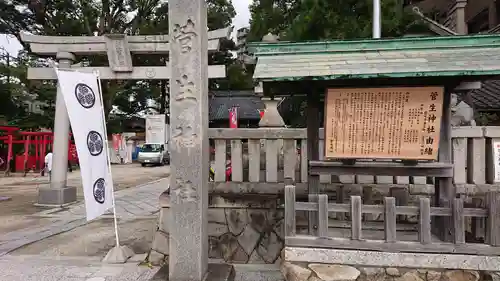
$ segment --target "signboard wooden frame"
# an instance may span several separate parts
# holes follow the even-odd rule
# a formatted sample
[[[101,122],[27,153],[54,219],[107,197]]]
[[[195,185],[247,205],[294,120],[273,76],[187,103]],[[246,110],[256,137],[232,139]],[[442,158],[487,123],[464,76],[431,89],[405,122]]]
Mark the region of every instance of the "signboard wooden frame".
[[[443,107],[444,87],[393,87],[391,88],[355,88],[327,89],[325,100],[325,159],[394,159],[417,160],[437,160]]]

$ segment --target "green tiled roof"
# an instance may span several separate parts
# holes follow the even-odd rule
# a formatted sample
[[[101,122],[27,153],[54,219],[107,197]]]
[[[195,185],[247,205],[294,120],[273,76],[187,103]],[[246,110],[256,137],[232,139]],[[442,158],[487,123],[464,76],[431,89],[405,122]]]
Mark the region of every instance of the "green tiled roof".
[[[254,74],[254,78],[260,81],[275,81],[298,80],[306,77],[318,80],[371,78],[380,77],[421,77],[444,76],[487,76],[500,74],[500,35],[477,35],[473,36],[461,36],[388,39],[374,39],[354,41],[340,41],[318,42],[288,43],[290,42],[252,44],[251,48],[258,60]]]

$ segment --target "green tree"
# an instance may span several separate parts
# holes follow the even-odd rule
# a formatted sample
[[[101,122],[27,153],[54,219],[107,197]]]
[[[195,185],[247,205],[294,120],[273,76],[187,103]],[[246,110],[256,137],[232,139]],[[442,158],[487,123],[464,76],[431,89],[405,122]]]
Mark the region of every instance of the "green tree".
[[[12,34],[19,38],[21,33],[27,31],[42,35],[58,35],[75,36],[88,35],[86,36],[101,35],[107,33],[123,33],[129,28],[127,16],[129,6],[123,1],[118,0],[112,1],[107,0],[99,1],[48,0],[44,1],[30,1],[28,6],[19,12],[16,1],[6,3],[5,11],[10,11],[11,15],[8,20],[4,25],[0,25],[0,33],[7,33]],[[104,105],[107,113],[111,110],[115,92],[121,81],[111,81],[103,84]],[[90,58],[82,57],[76,58],[91,65],[104,65],[107,59],[100,57],[94,57]],[[5,17],[3,8],[0,12],[0,17]],[[41,85],[45,85],[50,84],[50,82],[42,82]],[[18,10],[17,15],[12,9]],[[55,99],[55,90],[52,93]],[[26,20],[26,24],[22,22]]]
[[[56,88],[54,81],[31,81],[27,80],[27,68],[31,66],[39,66],[45,63],[43,60],[34,58],[24,51],[21,51],[17,57],[10,57],[8,61],[5,57],[0,63],[0,91],[2,94],[0,98],[0,113],[5,119],[9,121],[9,124],[18,126],[24,129],[33,129],[41,127],[52,128],[54,113],[54,108]]]
[[[299,41],[314,40],[370,38],[372,34],[372,0],[254,0],[250,8],[251,15],[249,41],[259,41],[268,33],[278,34],[283,40]],[[417,17],[408,9],[404,9],[402,0],[383,0],[381,4],[382,24],[382,37],[398,37],[410,32],[421,31],[427,28],[421,24],[416,24]]]
[[[18,39],[20,39],[19,35],[19,31],[23,30],[31,32],[36,32],[37,28],[35,24],[35,16],[30,9],[25,9],[20,7],[24,7],[27,1],[19,0],[4,1],[6,0],[0,2],[0,34],[11,34],[17,36]]]
[[[168,33],[168,2],[157,0],[59,0],[29,1],[29,5],[20,0],[0,2],[0,33],[13,34],[20,39],[20,33],[26,31],[42,35],[92,36],[113,33],[136,35],[148,34],[152,35]],[[107,118],[114,106],[127,115],[133,115],[147,107],[144,101],[152,98],[159,102],[159,112],[167,111],[168,91],[167,93],[168,81],[103,81],[103,88],[104,104]],[[227,27],[231,24],[232,19],[235,15],[235,11],[230,0],[208,0],[208,25],[210,30]],[[228,66],[234,63],[230,52],[235,45],[230,41],[223,44],[226,48],[212,55],[210,61]],[[151,55],[133,56],[134,65],[164,65],[169,58]],[[76,59],[92,66],[102,66],[107,65],[107,57],[87,57],[81,56]],[[49,81],[34,84],[39,85],[52,85]],[[129,102],[129,96],[134,96],[135,102]],[[19,9],[19,5],[24,5],[25,9]],[[55,91],[51,93],[55,96]]]
[[[119,93],[119,97],[117,97],[120,101],[116,104],[121,111],[134,114],[147,108],[145,101],[148,99],[154,99],[157,105],[156,111],[160,113],[168,113],[168,80],[162,80],[160,81],[141,81],[139,84],[133,85],[129,82],[126,90]],[[143,10],[136,8],[137,11],[145,16],[137,16],[133,19],[132,26],[137,26],[137,28],[133,28],[133,34],[164,34],[168,32],[168,2],[164,2],[155,8],[154,12],[140,12]],[[229,27],[236,13],[230,0],[207,0],[207,20],[209,30],[214,30]],[[211,54],[209,58],[209,64],[225,65],[228,69],[236,62],[232,57],[231,51],[235,51],[235,43],[231,40],[222,40],[219,51]],[[156,65],[161,66],[166,64],[168,57],[148,56],[142,55],[135,60],[134,65]],[[226,85],[229,78],[217,79],[210,81],[209,88],[214,89],[221,89]],[[134,96],[134,103],[129,102],[129,96],[132,92]],[[228,71],[228,74],[233,72]]]
[[[279,35],[281,40],[296,41],[327,40],[359,39],[372,37],[372,0],[254,0],[250,7],[251,16],[250,25],[249,41],[261,41],[263,36],[269,33]],[[427,27],[423,23],[419,22],[411,10],[403,8],[403,0],[381,0],[382,30],[382,37],[400,37],[409,33],[427,31]],[[281,105],[282,115],[288,124],[295,126],[305,126],[304,112],[306,100],[302,97],[294,97],[286,99]]]
[[[251,19],[250,20],[250,31],[248,37],[248,41],[261,41],[262,37],[268,33],[280,34],[287,29],[287,28],[293,21],[298,14],[298,10],[301,2],[300,0],[254,0],[250,6]]]
[[[281,39],[295,41],[320,40],[371,38],[372,34],[372,0],[255,0],[250,7],[251,15],[249,40],[254,41],[260,41],[264,35],[269,32],[280,35]],[[425,25],[417,23],[417,17],[408,9],[404,9],[402,0],[382,0],[381,6],[382,22],[382,37],[399,37],[409,32],[421,31],[426,29]]]

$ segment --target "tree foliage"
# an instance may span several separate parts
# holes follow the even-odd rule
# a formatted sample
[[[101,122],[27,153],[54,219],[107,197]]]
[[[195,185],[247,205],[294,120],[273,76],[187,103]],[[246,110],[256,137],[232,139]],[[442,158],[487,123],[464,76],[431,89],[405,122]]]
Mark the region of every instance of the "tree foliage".
[[[41,35],[91,36],[115,33],[133,35],[155,35],[168,33],[168,2],[159,0],[23,0],[12,0],[8,1],[0,1],[0,33],[12,34],[19,39],[21,32],[28,32]],[[102,86],[106,116],[114,109],[119,112],[121,116],[131,116],[143,111],[149,107],[148,100],[156,100],[155,110],[164,113],[168,110],[168,81],[115,81],[103,81]],[[242,79],[231,53],[235,48],[235,44],[231,40],[227,40],[222,43],[222,49],[209,57],[210,63],[226,65],[235,78],[219,79],[210,83],[210,87],[217,89],[233,84],[241,85]],[[236,13],[230,0],[207,0],[208,30],[212,30],[230,26]],[[26,82],[23,91],[42,100],[50,96],[54,99],[56,93],[54,83],[49,81],[39,82]],[[153,55],[133,56],[133,63],[137,66],[143,65],[164,66],[169,58]],[[81,56],[76,59],[90,66],[107,66],[107,60],[105,56],[95,56],[89,57]],[[36,61],[35,57],[31,56],[31,60]],[[48,107],[47,112],[54,111]],[[227,82],[233,80],[237,82]]]
[[[17,57],[8,56],[5,52],[0,58],[0,115],[11,125],[19,126],[24,129],[35,129],[41,127],[51,127],[54,119],[55,89],[55,81],[27,81],[27,71],[28,67],[42,66],[46,62],[29,55],[26,51],[21,51]]]
[[[279,35],[281,40],[292,41],[361,39],[372,37],[372,0],[254,0],[250,7],[251,16],[250,25],[249,41],[261,41],[263,36],[269,33]],[[428,30],[424,24],[418,21],[416,16],[408,9],[403,9],[403,0],[381,0],[381,17],[382,37],[400,37],[409,33],[420,33]],[[287,123],[293,126],[305,126],[305,97],[293,97],[285,99],[281,106],[282,115]]]
[[[298,41],[317,40],[331,40],[369,38],[372,36],[372,0],[254,0],[250,8],[251,15],[249,41],[259,41],[269,32],[280,36],[282,40]],[[381,24],[383,37],[399,37],[408,33],[426,30],[425,26],[418,24],[416,16],[409,10],[403,8],[402,0],[381,0],[381,11],[382,19]]]

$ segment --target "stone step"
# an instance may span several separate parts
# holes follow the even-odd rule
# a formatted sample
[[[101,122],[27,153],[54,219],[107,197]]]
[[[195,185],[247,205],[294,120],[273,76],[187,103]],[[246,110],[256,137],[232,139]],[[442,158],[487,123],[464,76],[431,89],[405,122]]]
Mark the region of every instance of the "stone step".
[[[229,264],[212,264],[212,263],[208,265],[208,272],[206,277],[203,281],[235,281],[235,274],[234,267]],[[156,273],[150,281],[169,281],[169,273],[168,264],[166,264]],[[197,279],[192,281],[198,281]],[[174,281],[176,280],[171,280]]]
[[[279,264],[234,264],[235,276],[235,281],[284,281],[283,275],[280,270]]]

